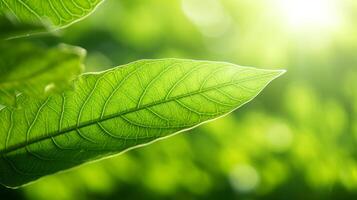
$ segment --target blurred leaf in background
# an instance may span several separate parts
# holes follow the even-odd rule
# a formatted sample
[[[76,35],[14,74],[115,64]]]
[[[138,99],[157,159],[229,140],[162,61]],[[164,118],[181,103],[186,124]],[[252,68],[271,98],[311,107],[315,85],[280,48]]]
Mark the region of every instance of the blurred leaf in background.
[[[15,106],[16,100],[16,96],[21,93],[34,97],[45,97],[52,91],[62,91],[66,88],[71,88],[72,82],[84,69],[83,62],[86,52],[84,49],[63,44],[56,47],[50,48],[33,43],[27,42],[15,42],[0,42],[0,53],[1,57],[0,66],[0,102],[5,105]]]
[[[51,177],[19,190],[0,189],[0,195],[15,199],[141,199],[353,199],[357,197],[357,2],[352,0],[269,0],[265,1],[251,0],[120,0],[107,0],[93,15],[61,32],[62,38],[46,37],[46,43],[65,42],[88,49],[87,70],[94,71],[140,59],[170,57],[226,61],[243,65],[273,68],[288,68],[288,73],[253,102],[234,114],[199,129],[111,159],[88,165],[78,169]]]

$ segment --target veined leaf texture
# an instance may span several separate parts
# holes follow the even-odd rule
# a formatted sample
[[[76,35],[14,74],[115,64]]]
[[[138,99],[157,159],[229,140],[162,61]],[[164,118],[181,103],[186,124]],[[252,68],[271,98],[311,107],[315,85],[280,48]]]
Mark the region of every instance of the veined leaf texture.
[[[17,108],[5,107],[0,110],[0,183],[9,187],[18,187],[44,176],[88,162],[113,155],[195,127],[201,124],[225,115],[233,111],[257,96],[268,83],[284,72],[280,70],[264,70],[220,62],[197,61],[176,59],[164,59],[160,60],[142,60],[99,73],[88,73],[81,76],[74,83],[75,89],[61,94],[52,94],[47,99],[39,100],[22,95],[17,98]]]

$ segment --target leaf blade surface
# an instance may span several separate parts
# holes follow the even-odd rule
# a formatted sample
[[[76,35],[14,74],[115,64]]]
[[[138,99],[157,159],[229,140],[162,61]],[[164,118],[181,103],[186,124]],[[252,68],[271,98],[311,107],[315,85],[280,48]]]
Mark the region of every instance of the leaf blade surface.
[[[136,62],[100,73],[85,74],[75,81],[75,90],[49,96],[46,100],[37,100],[22,96],[18,97],[18,104],[24,108],[16,109],[7,107],[0,110],[0,141],[4,141],[0,145],[0,171],[5,172],[0,174],[0,183],[7,186],[16,187],[37,179],[41,177],[85,163],[119,153],[195,127],[201,124],[225,115],[229,113],[251,100],[272,80],[280,75],[283,71],[262,70],[234,65],[228,63],[170,59],[161,60],[145,60]]]
[[[63,28],[68,26],[84,18],[93,12],[104,0],[52,0],[48,1],[34,0],[2,0],[0,3],[0,14],[10,16],[12,20],[18,23],[22,23],[45,24],[50,29],[54,29]]]

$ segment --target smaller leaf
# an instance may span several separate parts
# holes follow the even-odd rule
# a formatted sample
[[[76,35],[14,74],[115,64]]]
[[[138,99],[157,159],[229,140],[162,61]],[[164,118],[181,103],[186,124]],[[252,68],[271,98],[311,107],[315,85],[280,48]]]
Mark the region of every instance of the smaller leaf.
[[[23,37],[26,36],[35,34],[44,33],[47,31],[47,27],[42,24],[38,23],[24,22],[19,22],[13,19],[15,18],[11,15],[4,16],[0,15],[0,40],[6,40]]]
[[[104,0],[53,0],[49,1],[31,0],[23,1],[25,0],[2,0],[0,3],[0,16],[10,16],[12,22],[19,24],[25,24],[33,26],[45,27],[48,30],[55,30],[66,27],[78,21],[83,19],[92,13]],[[31,33],[35,30],[27,29],[27,34]],[[20,33],[23,34],[24,32]]]
[[[48,49],[46,48],[37,46],[31,43],[18,42],[12,43],[5,42],[0,44],[0,53],[1,57],[0,64],[0,104],[7,105],[15,105],[15,96],[22,92],[33,97],[43,97],[51,91],[60,91],[68,87],[71,81],[77,77],[84,69],[82,62],[86,52],[82,48],[65,45],[61,45],[57,47]]]

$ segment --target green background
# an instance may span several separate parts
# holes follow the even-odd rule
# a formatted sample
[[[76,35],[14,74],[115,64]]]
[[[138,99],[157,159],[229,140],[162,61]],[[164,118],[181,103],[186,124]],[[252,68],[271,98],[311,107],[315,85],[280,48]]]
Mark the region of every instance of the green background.
[[[80,46],[88,50],[87,71],[97,71],[140,59],[173,57],[178,58],[224,61],[247,66],[276,69],[286,68],[288,72],[282,77],[275,81],[252,102],[231,115],[194,130],[112,158],[86,165],[64,173],[44,178],[34,184],[18,190],[11,190],[0,186],[0,198],[11,199],[55,200],[114,199],[244,199],[357,199],[357,2],[353,0],[265,0],[107,0],[88,18],[61,31],[55,36],[37,36],[30,39],[49,44],[66,43]]]

